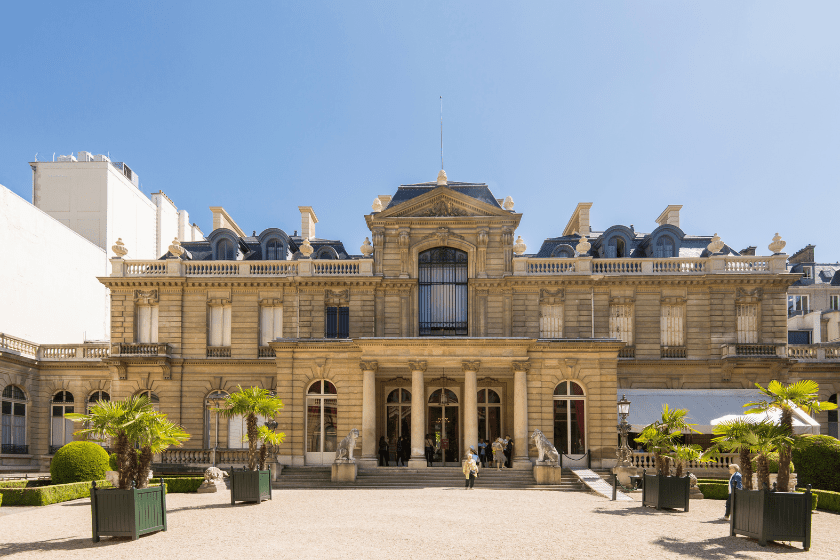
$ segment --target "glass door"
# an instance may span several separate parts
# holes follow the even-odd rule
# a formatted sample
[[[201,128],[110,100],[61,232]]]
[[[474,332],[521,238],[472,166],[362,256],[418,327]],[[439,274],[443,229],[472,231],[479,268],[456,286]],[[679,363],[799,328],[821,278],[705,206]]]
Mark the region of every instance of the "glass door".
[[[433,391],[429,399],[428,416],[428,431],[431,435],[435,446],[433,458],[433,466],[460,466],[460,454],[459,407],[457,395],[449,389],[439,389]]]
[[[334,461],[337,445],[337,400],[335,396],[335,387],[328,381],[323,382],[323,391],[319,381],[310,388],[307,399],[305,463],[309,465],[319,465],[330,464]]]

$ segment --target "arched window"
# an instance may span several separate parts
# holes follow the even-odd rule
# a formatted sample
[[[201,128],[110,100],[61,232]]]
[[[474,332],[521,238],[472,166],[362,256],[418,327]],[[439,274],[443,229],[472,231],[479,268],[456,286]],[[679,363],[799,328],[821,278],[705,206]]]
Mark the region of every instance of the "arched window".
[[[110,402],[110,396],[108,392],[102,391],[95,391],[88,397],[87,402],[86,413],[90,414],[90,408],[94,405],[99,402]]]
[[[613,236],[609,241],[607,247],[607,258],[622,258],[626,257],[626,247],[625,242],[623,238],[619,236]]]
[[[337,390],[332,382],[324,380],[319,380],[311,384],[307,391],[306,402],[307,406],[306,429],[306,464],[329,464],[333,462],[337,444]]]
[[[432,436],[435,447],[435,451],[433,455],[433,462],[440,462],[444,466],[455,466],[459,464],[461,457],[459,453],[460,434],[459,423],[459,399],[455,392],[446,388],[439,388],[432,392],[428,400],[428,423],[427,432]]]
[[[270,239],[266,245],[266,260],[285,260],[285,252],[283,244],[277,239]]]
[[[675,256],[675,245],[673,240],[670,236],[663,234],[657,239],[655,247],[655,258],[671,258]]]
[[[556,386],[554,393],[554,431],[555,445],[559,452],[569,455],[586,453],[587,447],[585,423],[586,415],[586,398],[582,387],[574,381],[564,381]]]
[[[51,404],[51,429],[49,453],[54,454],[59,448],[73,440],[74,422],[63,417],[65,413],[74,413],[74,397],[69,391],[59,391],[53,396]]]
[[[160,402],[159,398],[156,393],[155,393],[150,390],[142,390],[136,394],[146,396],[150,400],[155,411],[159,411],[160,407]]]
[[[838,429],[838,409],[827,411],[828,419],[828,435],[835,438],[838,438],[838,433],[840,433],[840,429]],[[832,394],[827,401],[836,405],[838,404],[838,394]]]
[[[498,392],[492,389],[479,389],[477,394],[478,412],[478,436],[488,442],[491,442],[502,435],[502,427],[501,400]]]
[[[386,437],[391,447],[392,452],[396,450],[396,444],[398,439],[406,437],[410,439],[411,431],[411,392],[406,389],[393,389],[388,394],[386,400]]]
[[[216,243],[216,260],[236,260],[236,252],[234,244],[230,239],[222,238]]]
[[[468,258],[466,252],[448,247],[437,247],[418,254],[419,292],[419,331],[421,336],[466,336],[468,332]]]
[[[26,444],[26,395],[22,389],[14,385],[8,385],[4,389],[0,398],[0,453],[21,454],[28,454],[28,448]]]

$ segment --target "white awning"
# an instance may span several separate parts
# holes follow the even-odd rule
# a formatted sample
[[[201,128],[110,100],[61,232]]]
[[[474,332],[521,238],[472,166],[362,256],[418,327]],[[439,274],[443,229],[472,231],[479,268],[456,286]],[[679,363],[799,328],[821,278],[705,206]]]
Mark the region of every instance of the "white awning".
[[[736,418],[744,418],[751,422],[759,422],[767,417],[778,424],[780,415],[777,410],[769,414],[744,414],[744,404],[766,399],[758,389],[674,389],[619,389],[617,400],[624,394],[631,403],[628,421],[631,425],[631,431],[640,432],[644,427],[660,418],[665,404],[672,408],[688,409],[687,422],[697,424],[694,428],[705,434],[712,434],[713,426],[724,421]],[[793,418],[794,432],[800,434],[820,434],[820,424],[800,409],[795,408]]]

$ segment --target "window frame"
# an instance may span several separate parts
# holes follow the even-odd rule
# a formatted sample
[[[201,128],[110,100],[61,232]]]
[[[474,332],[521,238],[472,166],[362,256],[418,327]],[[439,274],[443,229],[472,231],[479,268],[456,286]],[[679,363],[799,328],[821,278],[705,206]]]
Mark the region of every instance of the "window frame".
[[[349,326],[350,322],[349,315],[349,306],[327,306],[325,309],[325,321],[324,338],[335,339],[349,339]]]
[[[589,424],[587,416],[588,412],[588,396],[585,386],[579,381],[571,379],[566,379],[559,382],[555,387],[552,396],[552,410],[554,437],[555,445],[560,453],[570,457],[572,455],[584,455],[588,452],[589,428]],[[558,407],[557,403],[561,401],[571,403],[577,401],[583,401],[583,408],[582,413],[576,410],[576,414],[583,416],[583,435],[582,450],[577,453],[572,453],[573,446],[572,443],[572,408],[571,404],[567,404],[566,409],[566,441],[567,445],[565,449],[560,449],[562,439],[557,432],[558,417]],[[575,384],[579,387],[582,394],[578,395],[570,394],[572,389],[571,384]],[[565,385],[565,394],[558,394],[558,390]],[[580,425],[580,420],[576,415],[578,425]]]
[[[0,394],[0,454],[28,454],[28,409],[29,399],[25,390],[17,384],[10,384],[5,386]],[[18,438],[20,426],[15,426],[14,417],[23,417],[22,437]],[[22,407],[23,414],[17,414],[18,407]],[[22,397],[14,395],[16,389]],[[4,412],[4,408],[8,408],[9,412]],[[8,416],[8,423],[5,421]],[[8,407],[4,406],[8,403]]]

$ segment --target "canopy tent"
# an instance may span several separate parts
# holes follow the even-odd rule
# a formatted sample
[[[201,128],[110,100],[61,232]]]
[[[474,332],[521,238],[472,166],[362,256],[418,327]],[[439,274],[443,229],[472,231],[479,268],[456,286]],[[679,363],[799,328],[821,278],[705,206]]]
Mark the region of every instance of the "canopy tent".
[[[619,389],[617,400],[624,394],[631,403],[628,419],[632,432],[641,432],[644,427],[660,418],[665,404],[672,408],[688,409],[687,422],[697,425],[693,427],[704,434],[712,434],[713,427],[720,422],[736,418],[744,418],[752,422],[759,422],[768,418],[778,424],[780,415],[776,410],[768,414],[744,414],[745,403],[767,400],[758,389],[674,389]],[[794,432],[800,434],[820,434],[820,424],[799,408],[794,408],[793,421]]]

